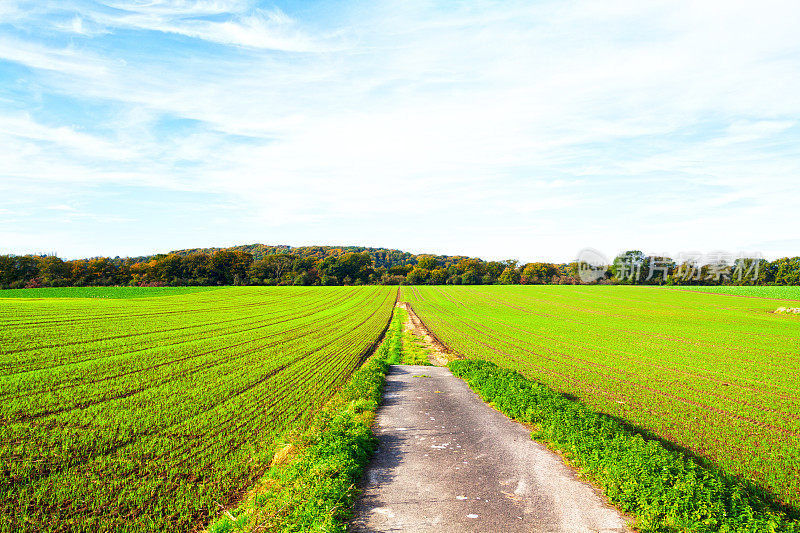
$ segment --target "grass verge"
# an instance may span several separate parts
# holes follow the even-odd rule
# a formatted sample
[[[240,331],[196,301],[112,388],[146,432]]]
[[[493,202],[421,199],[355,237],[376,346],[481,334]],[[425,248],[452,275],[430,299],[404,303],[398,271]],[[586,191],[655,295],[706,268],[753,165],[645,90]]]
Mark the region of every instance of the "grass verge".
[[[800,533],[800,523],[768,503],[766,496],[756,489],[701,463],[696,459],[678,451],[668,449],[656,440],[649,440],[617,419],[600,413],[516,372],[500,368],[489,362],[477,360],[456,360],[449,364],[451,371],[463,380],[486,401],[511,418],[534,425],[533,438],[560,452],[589,479],[602,488],[608,498],[624,512],[636,517],[636,528],[643,532],[711,532]]]
[[[211,533],[264,531],[297,532],[301,531],[346,532],[346,521],[351,517],[351,507],[357,495],[356,484],[375,448],[375,439],[371,430],[375,412],[379,404],[385,375],[391,362],[400,360],[402,348],[402,320],[395,312],[385,338],[374,354],[357,370],[339,393],[315,415],[303,431],[289,433],[282,438],[266,475],[235,509],[226,510],[207,530]]]
[[[412,330],[402,328],[402,324],[406,324],[409,319],[409,313],[402,307],[395,308],[395,313],[399,315],[401,320],[400,339],[401,344],[400,347],[400,364],[427,366],[433,366],[429,359],[429,351],[424,345],[422,341],[416,336]]]

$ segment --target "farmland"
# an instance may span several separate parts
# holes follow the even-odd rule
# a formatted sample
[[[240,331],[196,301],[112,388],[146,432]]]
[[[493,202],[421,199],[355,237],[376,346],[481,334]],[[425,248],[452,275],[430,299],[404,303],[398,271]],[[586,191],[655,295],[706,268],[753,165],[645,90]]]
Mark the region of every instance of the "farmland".
[[[254,482],[266,469],[275,438],[288,428],[310,417],[350,376],[386,327],[395,301],[396,288],[376,287],[303,287],[223,288],[202,291],[154,292],[158,297],[100,298],[10,298],[0,301],[0,432],[0,489],[2,500],[0,531],[115,531],[188,530],[202,523]]]
[[[490,360],[580,399],[597,410],[619,418],[699,456],[713,460],[722,469],[768,489],[782,501],[796,507],[800,504],[800,345],[800,320],[796,317],[771,313],[787,301],[762,298],[748,298],[647,287],[603,286],[494,286],[490,287],[403,287],[403,299],[411,303],[414,310],[439,339],[465,357]]]
[[[9,289],[0,291],[0,299],[13,298],[37,299],[46,298],[95,298],[112,299],[149,298],[163,296],[173,296],[219,289],[216,287],[56,287],[54,288],[19,289]]]
[[[676,290],[681,290],[738,296],[778,299],[800,300],[800,286],[720,286],[690,286],[682,287]]]

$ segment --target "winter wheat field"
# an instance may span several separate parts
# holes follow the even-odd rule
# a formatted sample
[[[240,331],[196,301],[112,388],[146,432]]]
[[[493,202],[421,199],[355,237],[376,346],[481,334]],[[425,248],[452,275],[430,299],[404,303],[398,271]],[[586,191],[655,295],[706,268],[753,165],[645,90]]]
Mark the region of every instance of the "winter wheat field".
[[[241,498],[266,471],[277,440],[286,430],[301,425],[337,392],[373,350],[391,319],[396,302],[407,302],[437,340],[460,358],[488,360],[548,386],[665,444],[766,492],[779,506],[800,507],[800,315],[774,312],[780,307],[800,307],[800,293],[754,289],[748,294],[709,293],[653,287],[599,286],[528,286],[368,287],[247,287],[204,289],[7,290],[0,301],[1,531],[76,530],[150,531],[155,530],[200,531],[227,505]]]

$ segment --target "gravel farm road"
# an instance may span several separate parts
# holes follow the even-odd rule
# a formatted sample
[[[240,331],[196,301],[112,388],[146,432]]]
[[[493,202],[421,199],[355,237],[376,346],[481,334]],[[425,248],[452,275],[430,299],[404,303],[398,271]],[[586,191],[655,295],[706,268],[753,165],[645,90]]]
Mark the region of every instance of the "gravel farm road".
[[[601,493],[578,478],[574,470],[564,464],[560,456],[530,438],[530,431],[487,405],[461,380],[453,376],[446,367],[398,365],[391,367],[384,390],[383,403],[377,414],[375,428],[379,446],[362,483],[363,494],[358,501],[349,532],[428,531],[446,533],[477,532],[555,532],[576,533],[629,531],[630,520],[608,505]]]

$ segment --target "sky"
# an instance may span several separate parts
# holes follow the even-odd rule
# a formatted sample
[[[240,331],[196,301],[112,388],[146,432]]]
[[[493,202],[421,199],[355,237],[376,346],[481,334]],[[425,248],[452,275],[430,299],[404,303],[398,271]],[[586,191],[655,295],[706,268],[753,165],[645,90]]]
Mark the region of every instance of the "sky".
[[[759,252],[769,258],[800,255],[800,30],[800,4],[795,0],[736,1],[632,0],[404,2],[260,2],[253,0],[0,0],[0,253],[57,253],[60,257],[135,256],[186,248],[256,243],[302,245],[359,245],[494,259],[570,261],[586,246],[611,256],[628,248],[671,257],[687,251]]]

